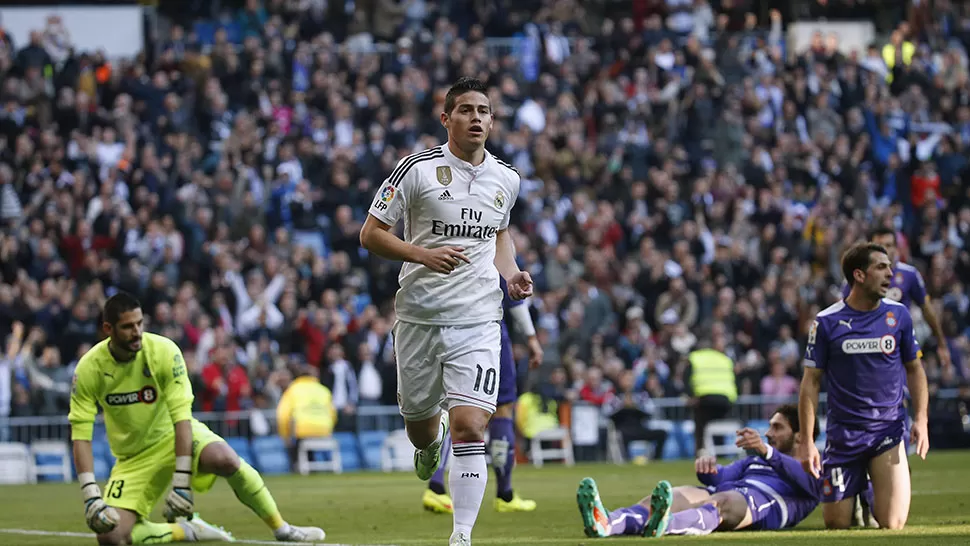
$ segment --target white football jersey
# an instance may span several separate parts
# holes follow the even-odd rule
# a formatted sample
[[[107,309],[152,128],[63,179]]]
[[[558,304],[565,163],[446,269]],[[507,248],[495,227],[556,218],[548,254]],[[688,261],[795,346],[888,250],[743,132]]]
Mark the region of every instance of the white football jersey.
[[[437,273],[420,264],[404,262],[399,277],[400,288],[396,295],[395,306],[397,318],[405,322],[433,325],[458,325],[477,324],[502,319],[503,294],[499,282],[499,273],[494,264],[497,232],[508,228],[510,214],[519,192],[520,177],[515,169],[486,152],[484,163],[474,166],[456,157],[445,144],[404,158],[379,188],[369,211],[377,219],[392,226],[404,218],[404,241],[425,248],[461,246],[471,263],[463,262],[449,274]]]

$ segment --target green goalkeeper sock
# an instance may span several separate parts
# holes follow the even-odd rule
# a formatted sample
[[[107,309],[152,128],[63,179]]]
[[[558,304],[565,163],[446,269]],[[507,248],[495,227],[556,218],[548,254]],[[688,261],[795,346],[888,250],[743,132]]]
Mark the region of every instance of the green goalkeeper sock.
[[[227,479],[236,496],[241,502],[255,513],[274,531],[284,526],[285,522],[280,514],[274,499],[257,471],[246,462],[241,460],[239,470]]]
[[[131,539],[133,544],[158,544],[183,541],[186,537],[184,529],[178,524],[156,523],[147,520],[141,519],[133,527],[131,533]]]

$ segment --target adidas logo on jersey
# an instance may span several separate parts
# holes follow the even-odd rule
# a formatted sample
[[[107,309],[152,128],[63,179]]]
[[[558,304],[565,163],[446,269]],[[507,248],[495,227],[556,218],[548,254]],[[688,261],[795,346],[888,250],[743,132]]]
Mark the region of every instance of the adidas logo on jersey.
[[[438,200],[453,200],[453,198],[448,190],[445,190],[438,198]]]

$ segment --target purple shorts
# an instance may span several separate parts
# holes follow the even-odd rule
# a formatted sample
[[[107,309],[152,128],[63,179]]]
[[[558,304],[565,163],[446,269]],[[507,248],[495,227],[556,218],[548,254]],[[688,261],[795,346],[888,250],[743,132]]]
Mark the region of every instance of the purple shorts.
[[[823,455],[823,502],[837,502],[846,498],[852,498],[866,489],[868,482],[868,467],[871,460],[902,442],[906,426],[904,419],[866,428],[847,426],[829,421],[826,432],[827,440],[825,451]]]
[[[501,347],[499,377],[499,388],[497,396],[497,407],[506,404],[517,402],[517,373],[509,331],[506,324],[503,320],[501,323]]]
[[[715,487],[707,487],[710,493],[725,491],[738,491],[745,499],[752,517],[752,523],[746,530],[779,530],[787,527],[787,507],[783,505],[783,500],[777,499],[751,484],[744,481],[723,482]]]

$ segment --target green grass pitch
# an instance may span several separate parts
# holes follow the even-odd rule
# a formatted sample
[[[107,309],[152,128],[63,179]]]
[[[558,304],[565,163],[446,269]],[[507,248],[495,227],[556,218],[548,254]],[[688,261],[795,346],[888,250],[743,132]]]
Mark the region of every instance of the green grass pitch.
[[[266,479],[284,515],[291,523],[320,525],[328,532],[327,544],[384,545],[445,545],[451,529],[451,517],[423,512],[419,499],[424,486],[410,473],[352,473],[340,475],[274,476]],[[570,468],[550,464],[539,470],[526,465],[516,468],[515,485],[521,494],[538,502],[538,511],[528,514],[499,514],[493,511],[494,476],[490,476],[490,485],[473,537],[475,546],[522,545],[563,546],[631,544],[649,539],[630,537],[592,540],[584,536],[575,501],[576,485],[586,475],[596,479],[608,509],[632,504],[648,493],[660,478],[676,484],[696,484],[690,460],[667,463],[652,463],[645,466],[586,464]],[[856,544],[970,544],[970,452],[931,452],[928,461],[912,461],[914,495],[908,526],[901,532],[862,530],[827,532],[822,529],[820,509],[795,530],[783,532],[727,533],[704,537],[666,537],[663,542],[691,541],[748,544]],[[95,544],[86,533],[78,484],[44,484],[27,486],[0,486],[0,544],[13,546]],[[237,502],[228,486],[221,480],[210,493],[196,496],[196,506],[208,521],[226,527],[245,543],[271,541],[273,537],[260,521]],[[47,534],[23,534],[20,530],[40,531]]]

